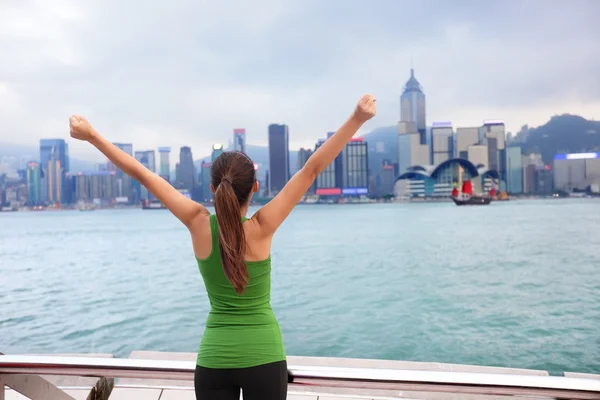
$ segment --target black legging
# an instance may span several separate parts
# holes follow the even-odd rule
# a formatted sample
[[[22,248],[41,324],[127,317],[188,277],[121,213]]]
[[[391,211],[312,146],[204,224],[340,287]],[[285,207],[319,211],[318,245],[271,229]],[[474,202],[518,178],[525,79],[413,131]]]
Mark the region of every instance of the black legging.
[[[215,369],[196,366],[194,381],[196,400],[239,400],[241,388],[244,400],[285,400],[287,396],[288,378],[287,361],[276,362],[247,368],[225,369]]]

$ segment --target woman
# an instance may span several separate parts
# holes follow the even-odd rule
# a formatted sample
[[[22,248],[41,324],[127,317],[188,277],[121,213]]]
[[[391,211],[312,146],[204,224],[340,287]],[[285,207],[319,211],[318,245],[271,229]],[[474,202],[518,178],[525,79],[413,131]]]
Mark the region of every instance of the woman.
[[[249,219],[245,217],[253,194],[259,190],[252,161],[243,153],[227,152],[218,157],[211,169],[211,189],[214,194],[215,214],[210,214],[206,208],[184,196],[167,182],[101,136],[84,117],[73,116],[70,120],[71,137],[91,143],[124,172],[142,184],[190,230],[195,255],[207,291],[211,306],[198,353],[195,380],[196,398],[200,400],[238,400],[242,389],[244,400],[279,400],[287,397],[287,371],[286,356],[279,326],[270,305],[270,254],[273,235],[318,176],[335,158],[362,125],[376,114],[375,99],[370,95],[364,95],[351,116],[338,131],[319,148],[276,196]]]

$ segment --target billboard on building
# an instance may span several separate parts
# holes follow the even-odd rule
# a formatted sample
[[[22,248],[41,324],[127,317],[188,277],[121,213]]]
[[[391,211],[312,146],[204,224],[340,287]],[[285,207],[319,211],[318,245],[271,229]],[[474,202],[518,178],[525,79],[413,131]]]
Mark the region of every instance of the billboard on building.
[[[316,190],[316,194],[318,195],[329,196],[338,196],[342,194],[342,189],[340,188],[320,188]]]

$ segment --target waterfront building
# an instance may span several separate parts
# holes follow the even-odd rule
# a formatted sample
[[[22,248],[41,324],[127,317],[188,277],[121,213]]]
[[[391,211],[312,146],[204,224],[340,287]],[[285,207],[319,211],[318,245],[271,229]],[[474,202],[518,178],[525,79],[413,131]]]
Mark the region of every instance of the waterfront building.
[[[414,75],[414,70],[411,67],[409,80],[405,84],[402,95],[400,97],[400,120],[404,122],[413,122],[419,135],[419,144],[423,145],[427,144],[426,109],[425,105],[426,101],[426,98],[421,85]]]
[[[290,178],[289,147],[289,130],[287,125],[283,124],[271,124],[268,128],[269,162],[269,191],[271,195],[275,195],[283,188]]]
[[[450,122],[433,122],[431,130],[432,143],[431,146],[431,159],[433,164],[437,165],[450,159],[453,158],[454,152],[454,137],[452,125]]]
[[[594,185],[600,184],[600,152],[591,152],[587,153],[581,153],[559,154],[555,155],[554,160],[554,168],[553,173],[555,189],[568,192],[575,190],[584,191]]]
[[[246,133],[245,129],[241,128],[237,128],[239,129],[234,129],[233,134],[233,145],[234,151],[238,151],[241,152],[246,153]]]

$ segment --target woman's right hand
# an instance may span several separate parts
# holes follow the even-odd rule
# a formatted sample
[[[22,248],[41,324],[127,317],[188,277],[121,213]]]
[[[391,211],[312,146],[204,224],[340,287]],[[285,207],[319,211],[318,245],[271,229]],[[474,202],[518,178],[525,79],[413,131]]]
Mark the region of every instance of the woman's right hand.
[[[74,116],[76,115],[70,117],[70,136],[75,139],[86,141],[90,141],[94,133],[94,129],[86,118],[81,116]]]
[[[373,117],[376,113],[376,106],[375,104],[376,100],[373,96],[369,94],[365,94],[360,99],[353,114],[354,118],[363,123],[367,121]]]

